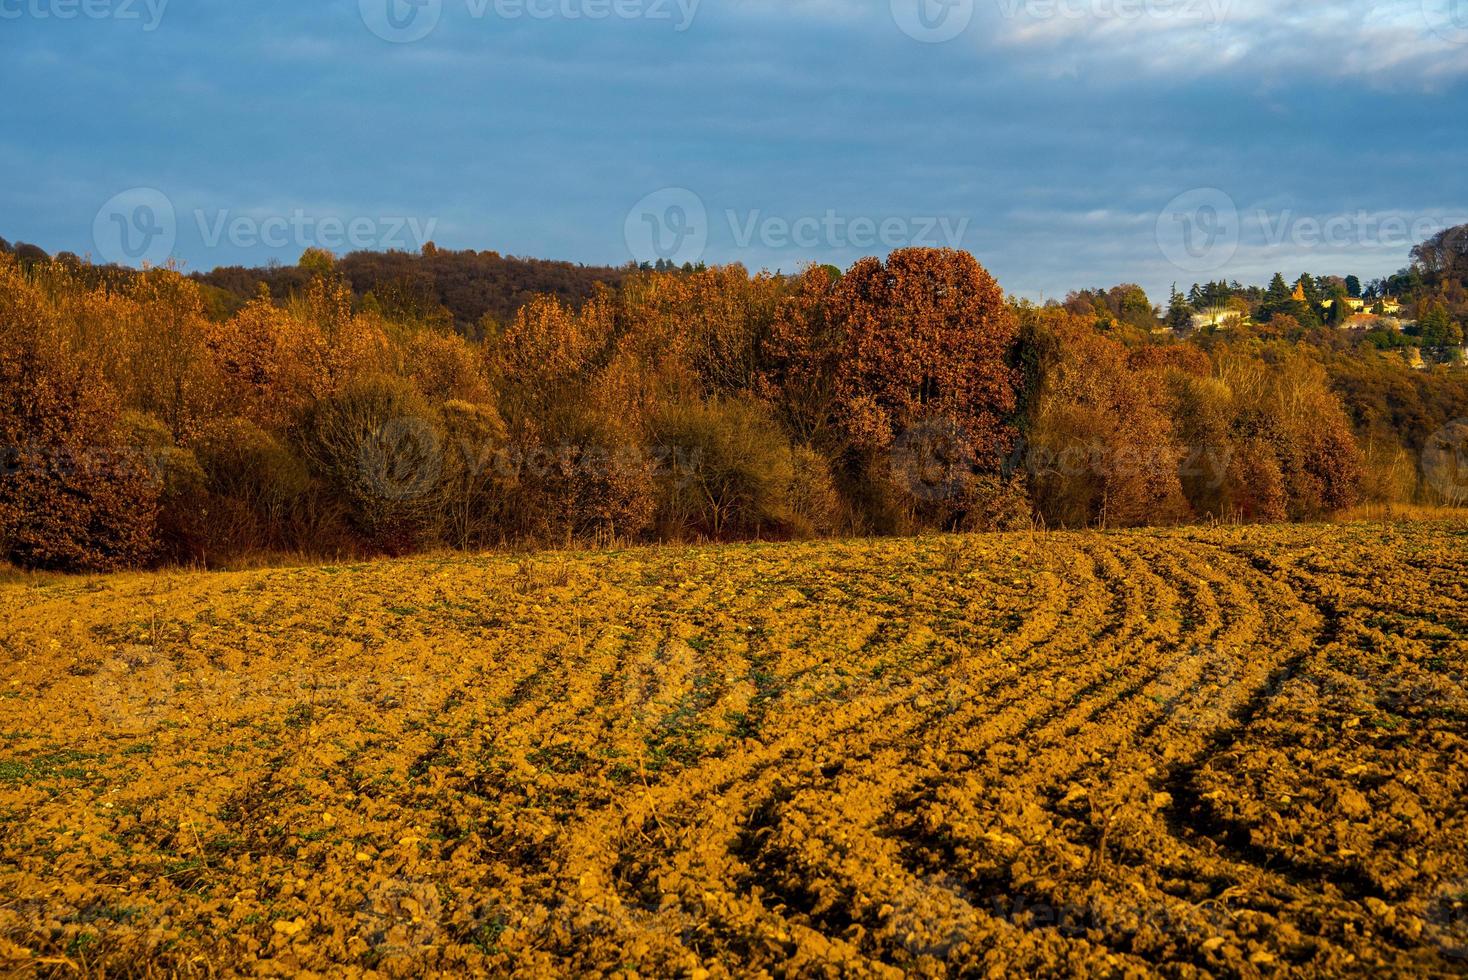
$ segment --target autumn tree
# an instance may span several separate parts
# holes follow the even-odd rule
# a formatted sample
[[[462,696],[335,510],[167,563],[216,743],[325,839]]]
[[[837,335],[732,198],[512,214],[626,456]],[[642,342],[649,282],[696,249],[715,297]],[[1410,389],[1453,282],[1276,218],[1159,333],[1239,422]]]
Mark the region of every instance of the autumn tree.
[[[419,391],[404,379],[387,376],[370,376],[352,381],[340,391],[314,406],[302,430],[303,450],[312,467],[348,508],[353,525],[376,547],[400,554],[419,544],[438,515],[443,467],[443,434],[440,420]]]
[[[151,269],[131,280],[124,294],[134,305],[134,315],[125,325],[126,362],[114,382],[125,405],[161,420],[176,441],[186,444],[218,408],[219,386],[206,343],[208,323],[198,285],[170,268]]]
[[[493,344],[490,357],[511,446],[508,467],[510,517],[505,529],[509,536],[561,542],[635,537],[651,525],[654,509],[653,464],[645,445],[644,409],[657,395],[660,385],[644,373],[644,351],[616,348],[619,307],[616,298],[602,291],[577,312],[550,296],[531,301]]]
[[[322,391],[312,368],[322,360],[323,352],[308,326],[272,301],[262,284],[261,293],[226,322],[208,325],[205,330],[206,344],[222,388],[221,396],[229,414],[246,418],[264,427],[279,429],[291,424]]]
[[[782,433],[761,404],[748,399],[726,401],[718,400],[696,401],[668,405],[653,422],[659,444],[680,448],[682,465],[666,467],[661,475],[661,516],[666,527],[707,537],[746,536],[786,530],[794,517],[787,502],[795,475],[795,459]]]
[[[1414,266],[1418,268],[1436,284],[1454,280],[1468,286],[1468,225],[1459,225],[1442,231],[1414,248],[1412,252]]]
[[[1362,458],[1341,400],[1330,388],[1323,365],[1302,345],[1275,343],[1258,352],[1223,347],[1216,356],[1215,375],[1231,390],[1233,409],[1231,429],[1239,473],[1231,494],[1236,512],[1260,519],[1315,519],[1352,506],[1359,501]],[[1246,500],[1267,501],[1269,506],[1251,512]]]
[[[398,368],[422,391],[446,400],[456,400],[483,405],[492,404],[496,396],[490,383],[482,345],[472,344],[456,334],[434,329],[414,330],[400,345],[402,356]]]
[[[759,392],[775,406],[783,423],[800,441],[829,449],[835,449],[833,434],[837,424],[836,379],[846,340],[844,324],[832,317],[832,294],[841,277],[828,266],[810,266],[797,278],[792,293],[782,300],[763,345],[762,356],[764,367],[759,383]]]
[[[476,403],[456,399],[445,402],[440,411],[443,443],[440,491],[449,540],[459,548],[489,539],[494,519],[502,510],[502,486],[507,476],[500,467],[500,454],[505,448],[507,433],[503,420],[492,404]]]
[[[46,296],[26,279],[16,260],[0,255],[0,557],[26,567],[68,570],[117,569],[139,564],[154,554],[158,488],[119,433],[119,403],[99,371],[68,345]]]
[[[833,455],[841,456],[848,483],[860,486],[869,518],[879,527],[899,527],[909,523],[951,524],[971,509],[983,475],[998,475],[1015,444],[1018,373],[1009,363],[1018,327],[995,281],[969,254],[953,250],[909,249],[894,252],[885,263],[874,258],[859,261],[837,282],[822,268],[809,269],[777,313],[767,345],[767,386],[777,392],[782,413],[802,439],[829,439]]]
[[[667,376],[683,371],[704,397],[730,397],[749,392],[756,385],[763,339],[768,334],[783,288],[780,279],[765,272],[752,276],[739,264],[673,274],[640,273],[629,278],[619,293],[618,330],[623,351],[633,344],[652,373]]]
[[[1188,515],[1178,474],[1186,453],[1177,438],[1166,406],[1164,376],[1170,371],[1187,374],[1188,359],[1149,354],[1131,359],[1122,343],[1096,332],[1085,320],[1062,314],[1044,318],[1044,326],[1055,334],[1059,356],[1046,376],[1031,433],[1027,461],[1036,507],[1051,526],[1130,525],[1176,521]]]
[[[329,499],[320,499],[316,508],[311,507],[316,486],[305,462],[287,441],[246,418],[235,417],[212,420],[196,439],[192,450],[205,475],[209,501],[204,546],[206,562],[256,553],[290,549],[324,549],[331,544],[333,535],[325,533],[335,522],[337,509]]]
[[[843,342],[834,366],[833,391],[838,422],[870,479],[884,481],[904,508],[923,522],[949,523],[967,507],[980,474],[998,474],[1016,442],[1017,371],[1009,363],[1018,326],[993,278],[966,251],[910,248],[894,252],[885,263],[871,258],[855,264],[833,289],[827,314]]]
[[[312,276],[323,276],[331,274],[336,266],[335,256],[327,249],[316,247],[311,247],[304,250],[298,262],[299,268]]]

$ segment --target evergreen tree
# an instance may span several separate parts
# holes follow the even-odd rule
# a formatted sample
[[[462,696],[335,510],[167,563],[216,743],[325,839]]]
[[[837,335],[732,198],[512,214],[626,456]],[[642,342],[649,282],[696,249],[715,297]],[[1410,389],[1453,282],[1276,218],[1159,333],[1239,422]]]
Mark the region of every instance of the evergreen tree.
[[[1313,306],[1320,306],[1322,298],[1318,284],[1310,274],[1302,274],[1297,284],[1305,297],[1305,302]]]
[[[1444,303],[1439,299],[1432,306],[1428,313],[1421,318],[1418,327],[1424,347],[1445,350],[1461,348],[1464,341],[1462,326],[1452,320]]]
[[[1271,281],[1261,304],[1258,317],[1260,322],[1267,322],[1277,315],[1293,316],[1298,308],[1290,287],[1284,279],[1282,273],[1276,273]]]
[[[1420,269],[1414,266],[1408,272],[1406,278],[1406,287],[1407,295],[1411,298],[1417,297],[1425,287],[1425,283]]]
[[[1191,328],[1194,309],[1178,291],[1175,282],[1172,286],[1166,320],[1168,327],[1176,333],[1185,333]]]
[[[1293,309],[1290,313],[1306,328],[1322,326],[1323,299],[1318,283],[1309,273],[1303,274],[1296,283],[1296,292],[1292,294]],[[1303,301],[1293,298],[1296,295],[1304,295]]]

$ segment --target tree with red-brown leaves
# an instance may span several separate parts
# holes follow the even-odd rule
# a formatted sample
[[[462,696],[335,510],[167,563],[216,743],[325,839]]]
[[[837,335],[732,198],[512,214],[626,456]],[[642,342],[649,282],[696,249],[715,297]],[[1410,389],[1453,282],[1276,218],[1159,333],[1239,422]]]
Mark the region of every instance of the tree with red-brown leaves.
[[[1014,422],[1020,376],[1009,362],[1019,327],[997,283],[970,254],[955,250],[913,248],[892,253],[886,261],[862,259],[837,281],[824,269],[811,269],[777,316],[768,347],[775,385],[797,392],[785,408],[807,431],[818,432],[829,422],[870,499],[866,502],[876,525],[897,528],[914,523],[946,525],[974,519],[1019,437]]]
[[[1208,357],[1168,353],[1175,348],[1132,349],[1097,331],[1092,321],[1053,307],[1026,312],[1035,329],[1053,336],[1058,357],[1047,368],[1035,412],[1026,461],[1037,510],[1050,527],[1123,526],[1169,522],[1187,517],[1188,507],[1180,480],[1180,467],[1190,456],[1178,437],[1168,411],[1166,378],[1171,371],[1190,377],[1208,373]]]
[[[793,290],[779,306],[763,346],[765,370],[757,385],[761,396],[774,403],[785,425],[797,440],[829,452],[835,449],[836,410],[835,379],[845,345],[844,325],[831,321],[832,295],[841,276],[829,267],[812,265],[795,282]]]
[[[0,557],[25,567],[64,570],[109,570],[134,566],[154,553],[158,489],[142,462],[124,446],[118,430],[118,400],[97,369],[88,366],[68,346],[41,291],[28,281],[13,260],[0,259]]]

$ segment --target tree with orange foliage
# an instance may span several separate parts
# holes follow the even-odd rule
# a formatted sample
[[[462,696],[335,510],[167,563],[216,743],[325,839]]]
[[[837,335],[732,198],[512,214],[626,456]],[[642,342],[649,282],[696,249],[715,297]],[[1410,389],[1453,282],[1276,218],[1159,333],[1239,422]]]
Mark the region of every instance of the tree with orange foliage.
[[[401,369],[422,392],[437,399],[464,401],[473,404],[487,405],[493,401],[494,393],[488,382],[482,349],[458,335],[433,329],[423,329],[413,333],[403,346]]]
[[[1188,514],[1178,471],[1185,454],[1167,412],[1166,389],[1160,378],[1172,357],[1131,350],[1095,330],[1090,320],[1057,308],[1032,313],[1041,328],[1055,336],[1058,359],[1048,369],[1038,401],[1027,460],[1037,508],[1050,526],[1132,525],[1180,520]]]
[[[158,490],[139,460],[128,451],[119,435],[119,403],[98,370],[69,347],[45,295],[25,278],[16,260],[0,255],[0,557],[28,567],[68,570],[111,570],[137,565],[154,554]]]
[[[548,394],[547,386],[585,382],[603,359],[611,339],[611,318],[601,314],[595,301],[579,313],[552,296],[535,296],[525,305],[502,333],[493,347],[494,362],[501,377],[509,384],[525,388],[526,397]]]
[[[1018,326],[997,283],[970,254],[958,250],[908,249],[892,253],[886,263],[866,258],[851,268],[832,291],[830,317],[841,325],[845,343],[835,376],[835,393],[842,422],[856,446],[884,452],[905,432],[938,419],[950,421],[962,430],[968,451],[981,469],[994,470],[1014,444],[1015,434],[1010,415],[1016,407],[1016,374],[1007,362]]]
[[[314,396],[308,376],[313,359],[307,349],[305,324],[275,305],[262,283],[260,294],[227,322],[207,327],[207,344],[219,375],[230,413],[267,428],[281,429],[299,417]]]
[[[836,422],[835,378],[845,344],[844,327],[829,316],[831,296],[840,277],[830,266],[810,266],[796,281],[794,290],[778,307],[762,350],[765,369],[758,381],[760,394],[775,405],[784,423],[799,441],[829,450],[834,449],[832,435]]]
[[[128,362],[116,383],[125,405],[162,420],[177,443],[186,444],[196,435],[205,421],[217,412],[219,389],[206,345],[207,325],[202,298],[198,285],[171,268],[151,269],[131,280],[124,294],[136,305],[135,317],[126,325]]]
[[[314,398],[323,399],[339,393],[355,380],[390,370],[389,355],[390,342],[378,319],[354,313],[352,292],[348,283],[337,274],[315,276],[300,294],[292,297],[286,308],[301,327],[294,336],[295,348],[290,354],[304,367],[304,376]]]
[[[649,380],[639,374],[642,363],[629,351],[615,384],[606,384],[608,367],[615,362],[614,339],[618,310],[613,296],[602,290],[577,313],[552,297],[540,297],[527,304],[492,346],[491,357],[503,415],[510,439],[504,462],[510,499],[505,535],[559,541],[628,539],[639,534],[651,523],[654,507],[651,459],[645,451],[638,401],[650,395],[637,388]],[[634,403],[607,398],[613,392]]]
[[[1330,388],[1324,367],[1305,345],[1280,343],[1264,347],[1264,358],[1257,361],[1252,355],[1225,351],[1220,355],[1219,373],[1226,379],[1251,379],[1239,382],[1247,394],[1241,400],[1247,421],[1237,427],[1259,442],[1273,455],[1282,475],[1288,498],[1287,518],[1298,520],[1314,519],[1352,506],[1358,501],[1363,460],[1341,400]]]
[[[737,397],[753,389],[760,370],[760,347],[785,288],[783,280],[766,272],[751,276],[742,265],[734,264],[681,273],[637,273],[624,282],[619,297],[619,348],[637,350],[643,362],[661,376],[681,374],[698,389],[694,393],[707,397]]]
[[[911,523],[949,525],[973,509],[981,475],[998,473],[1018,438],[1014,420],[1020,376],[1009,362],[1019,327],[998,285],[970,254],[957,250],[913,248],[892,253],[886,262],[868,258],[857,263],[837,282],[822,268],[807,271],[794,296],[782,306],[770,336],[771,384],[793,386],[784,413],[810,434],[829,426],[839,432],[857,480],[875,492],[867,503],[875,524],[896,529]]]

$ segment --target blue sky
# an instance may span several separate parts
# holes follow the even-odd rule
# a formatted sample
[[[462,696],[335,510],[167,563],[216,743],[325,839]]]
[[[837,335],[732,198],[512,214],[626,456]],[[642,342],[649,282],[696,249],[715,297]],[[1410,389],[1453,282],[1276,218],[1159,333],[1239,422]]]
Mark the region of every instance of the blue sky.
[[[1404,265],[1411,242],[1468,217],[1468,0],[1295,2],[1283,8],[1265,0],[251,0],[0,0],[0,205],[0,236],[132,263],[172,254],[190,269],[295,260],[303,248],[452,246],[610,265],[661,255],[792,271],[811,260],[842,264],[904,244],[956,244],[975,253],[1013,294],[1056,298],[1072,288],[1138,281],[1161,303],[1171,282],[1338,272],[1374,277]]]

